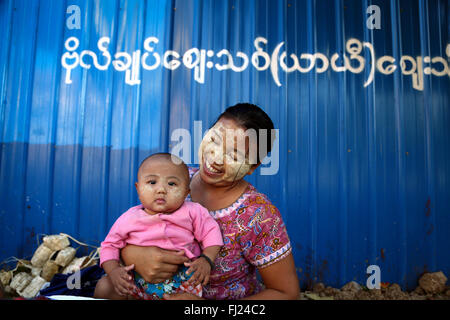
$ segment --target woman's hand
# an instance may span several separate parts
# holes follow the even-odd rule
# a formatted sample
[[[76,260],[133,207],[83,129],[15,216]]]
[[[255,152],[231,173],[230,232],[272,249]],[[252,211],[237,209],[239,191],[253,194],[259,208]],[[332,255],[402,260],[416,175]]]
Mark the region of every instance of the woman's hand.
[[[161,249],[157,247],[144,247],[132,245],[128,245],[121,250],[121,256],[126,265],[134,264],[136,272],[138,272],[144,279],[146,281],[150,283],[159,283],[171,278],[177,271],[180,265],[190,260],[184,255],[184,251],[173,251]]]

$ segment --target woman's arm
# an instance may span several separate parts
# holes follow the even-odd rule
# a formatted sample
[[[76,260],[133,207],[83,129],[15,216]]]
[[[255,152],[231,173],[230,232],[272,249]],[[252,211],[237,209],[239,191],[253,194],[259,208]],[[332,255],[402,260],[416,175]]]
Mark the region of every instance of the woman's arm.
[[[299,282],[295,269],[294,260],[291,252],[290,254],[283,259],[271,265],[264,268],[258,269],[265,285],[265,289],[254,295],[241,299],[244,300],[295,300],[299,298],[300,293]],[[169,295],[165,294],[163,299],[170,300],[205,300],[204,298],[200,298],[190,293],[178,293]]]
[[[242,300],[295,300],[299,298],[300,292],[299,283],[292,253],[291,253],[283,259],[267,267],[258,269],[264,283],[265,289],[254,295],[245,298]]]
[[[133,245],[128,245],[121,250],[121,257],[125,264],[128,265],[135,264],[135,269],[144,279],[146,281],[150,283],[159,283],[171,278],[176,272],[180,264],[182,264],[190,260],[185,256],[183,251],[173,251],[161,249],[157,247],[144,247]]]

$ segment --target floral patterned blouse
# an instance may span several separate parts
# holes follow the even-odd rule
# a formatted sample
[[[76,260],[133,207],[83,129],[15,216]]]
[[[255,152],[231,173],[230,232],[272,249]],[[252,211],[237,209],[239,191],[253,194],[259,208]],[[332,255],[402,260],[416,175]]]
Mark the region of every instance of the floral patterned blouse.
[[[264,268],[286,257],[292,250],[289,238],[279,210],[273,205],[265,195],[260,193],[249,183],[246,189],[240,198],[228,208],[210,212],[221,228],[224,244],[215,261],[215,267],[210,276],[210,283],[203,289],[203,297],[207,299],[238,299],[255,294],[262,290],[263,286],[256,276],[256,268]],[[191,179],[199,169],[190,167],[189,171]]]

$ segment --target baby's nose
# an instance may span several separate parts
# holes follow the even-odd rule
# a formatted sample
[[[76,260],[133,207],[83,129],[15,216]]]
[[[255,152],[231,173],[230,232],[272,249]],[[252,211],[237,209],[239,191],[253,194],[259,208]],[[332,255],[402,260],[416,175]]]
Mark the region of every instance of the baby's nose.
[[[160,193],[165,193],[166,191],[165,187],[163,187],[165,186],[161,184],[157,189],[157,192]]]

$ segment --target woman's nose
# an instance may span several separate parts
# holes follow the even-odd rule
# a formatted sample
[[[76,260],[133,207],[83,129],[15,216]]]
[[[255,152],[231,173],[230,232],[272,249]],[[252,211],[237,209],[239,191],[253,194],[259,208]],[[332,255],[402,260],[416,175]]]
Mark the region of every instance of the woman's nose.
[[[222,165],[224,160],[224,155],[223,151],[221,147],[215,147],[210,150],[211,159],[210,157],[212,163],[214,163],[218,165]]]
[[[224,154],[221,152],[220,152],[214,151],[216,152],[212,152],[212,158],[211,160],[213,164],[222,165],[224,161]]]

